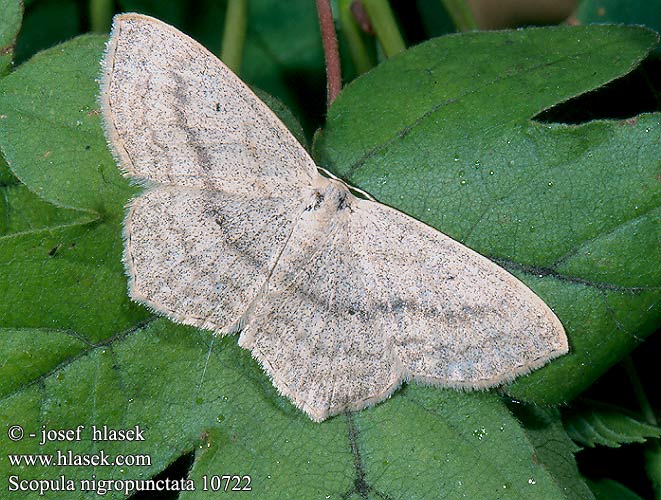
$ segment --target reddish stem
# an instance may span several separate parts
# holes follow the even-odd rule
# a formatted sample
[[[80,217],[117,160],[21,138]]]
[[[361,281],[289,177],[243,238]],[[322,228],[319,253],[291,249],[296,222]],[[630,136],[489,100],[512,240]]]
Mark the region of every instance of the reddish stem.
[[[329,107],[340,92],[342,84],[340,63],[338,45],[332,12],[329,0],[316,0],[324,50],[327,78],[327,103]]]

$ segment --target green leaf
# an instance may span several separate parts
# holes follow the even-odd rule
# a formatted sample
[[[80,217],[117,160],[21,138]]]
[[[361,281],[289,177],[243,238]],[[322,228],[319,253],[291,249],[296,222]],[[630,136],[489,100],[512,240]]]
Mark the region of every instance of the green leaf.
[[[121,256],[121,225],[102,223],[83,212],[69,222],[33,230],[26,229],[0,238],[0,259],[3,263],[1,276],[2,282],[0,308],[1,326],[17,328],[50,328],[73,331],[90,342],[99,342],[147,317],[146,311],[128,300]]]
[[[17,35],[20,29],[23,12],[23,3],[19,0],[0,0],[0,11],[2,14],[0,17],[0,78],[10,71],[11,67]],[[15,179],[9,170],[5,160],[0,153],[0,189],[4,186],[17,183]]]
[[[0,207],[0,241],[7,241],[11,238],[29,233],[34,234],[70,225],[77,219],[82,223],[93,220],[89,215],[74,210],[60,209],[42,200],[32,193],[24,185],[8,185],[0,188],[4,202]]]
[[[5,146],[2,151],[14,174],[37,195],[58,206],[85,210],[102,219],[122,220],[124,208],[116,203],[118,199],[127,200],[138,191],[134,188],[130,188],[113,163],[104,138],[98,131],[100,127],[100,112],[96,98],[98,91],[97,74],[89,78],[90,68],[99,65],[99,50],[106,38],[96,35],[88,35],[72,40],[69,51],[53,49],[38,54],[18,72],[9,75],[2,81],[0,97],[0,138]],[[59,86],[44,86],[44,75],[49,75],[50,79],[59,82]],[[71,60],[71,53],[77,54],[78,60]],[[54,128],[58,129],[58,134],[51,133]],[[92,167],[83,169],[81,163]]]
[[[63,363],[67,363],[89,345],[81,338],[68,331],[63,331],[43,329],[18,329],[0,328],[0,335],[3,341],[0,345],[0,354],[5,364],[3,371],[4,380],[0,388],[0,397],[4,398],[15,391],[20,390],[31,383],[54,370]]]
[[[536,450],[535,460],[543,465],[552,475],[567,497],[576,500],[595,500],[592,492],[578,471],[574,455],[580,448],[574,444],[563,427],[559,411],[555,409],[548,409],[525,405],[514,404],[510,406],[514,413],[525,426],[528,435]]]
[[[146,442],[69,443],[65,445],[79,453],[92,453],[102,447],[111,457],[118,453],[150,454],[151,467],[133,467],[122,473],[117,467],[103,472],[105,477],[132,479],[152,476],[185,451],[196,449],[196,461],[190,476],[200,488],[203,474],[250,474],[256,498],[338,498],[345,494],[413,498],[432,497],[442,491],[445,498],[564,498],[543,467],[530,460],[533,450],[519,425],[495,395],[486,393],[465,394],[416,386],[407,387],[398,397],[399,405],[386,404],[352,415],[338,417],[317,425],[278,396],[248,352],[237,347],[234,337],[219,340],[207,332],[176,326],[162,318],[134,330],[120,333],[103,345],[83,345],[66,332],[49,332],[55,339],[46,339],[46,331],[4,331],[10,345],[8,363],[2,369],[0,420],[25,425],[27,432],[39,432],[37,415],[63,429],[105,424],[115,428],[141,425],[146,435]],[[63,474],[72,479],[89,478],[94,471],[84,467],[21,470],[21,478],[40,478]],[[8,445],[8,453],[51,453],[63,447],[61,442],[40,447],[33,439]],[[29,363],[27,374],[20,368],[25,359],[38,359],[45,373],[38,376]],[[0,470],[10,472],[5,454],[0,457]],[[68,350],[78,354],[52,367]],[[198,491],[191,498],[208,498]],[[26,353],[11,356],[19,348]],[[17,377],[23,385],[15,389]]]
[[[658,131],[661,119],[658,115],[644,115],[625,121],[602,121],[573,126],[537,123],[531,119],[542,110],[596,87],[632,69],[656,43],[656,35],[642,28],[592,26],[547,28],[453,35],[426,42],[387,62],[347,86],[330,109],[327,124],[315,147],[319,163],[380,200],[429,224],[504,266],[528,285],[553,308],[565,326],[570,339],[570,353],[514,383],[507,390],[517,399],[553,404],[571,399],[657,327],[661,312],[661,261],[658,226],[661,214],[661,192]]]
[[[2,12],[2,16],[0,16],[0,77],[9,72],[11,66],[17,35],[20,29],[23,12],[23,3],[19,0],[0,0],[0,12]]]
[[[581,24],[606,23],[615,23],[622,24],[643,25],[652,28],[658,32],[661,31],[661,0],[582,0],[579,5],[576,12],[575,17]],[[661,53],[658,47],[655,51],[657,54]]]
[[[642,500],[642,498],[623,485],[615,481],[608,479],[604,479],[597,481],[587,481],[597,500]]]
[[[38,199],[23,188],[5,188],[4,236],[0,237],[0,260],[3,264],[0,309],[1,326],[17,328],[46,328],[72,331],[91,342],[97,342],[148,317],[146,311],[128,300],[121,256],[121,225],[126,201],[136,192],[119,173],[107,149],[100,127],[99,111],[96,103],[98,66],[104,38],[95,36],[85,36],[68,43],[69,51],[56,48],[40,54],[0,81],[0,146],[13,172]]]
[[[599,445],[617,448],[626,443],[645,442],[648,438],[661,436],[661,431],[659,427],[648,424],[626,413],[622,410],[612,406],[595,403],[580,409],[568,411],[563,416],[563,422],[566,430],[574,441],[584,446],[593,447]]]
[[[97,474],[100,479],[139,479],[153,476],[181,455],[196,450],[191,476],[199,489],[188,498],[216,498],[219,493],[202,491],[202,474],[250,474],[255,498],[428,498],[441,495],[445,498],[560,499],[568,498],[549,471],[531,458],[536,454],[528,436],[495,393],[468,393],[409,385],[377,407],[315,424],[278,394],[249,352],[239,348],[234,337],[219,339],[210,333],[174,325],[165,319],[155,319],[142,308],[128,302],[121,262],[121,221],[126,201],[135,192],[119,174],[105,148],[95,100],[98,63],[104,46],[101,37],[84,36],[40,54],[0,83],[0,112],[8,116],[0,122],[0,143],[14,171],[27,187],[14,191],[17,198],[38,193],[34,208],[0,240],[1,330],[4,339],[0,369],[0,421],[38,433],[41,424],[60,429],[97,425],[124,428],[140,425],[146,432],[145,442],[95,442],[88,440],[40,445],[33,438],[5,444],[0,460],[0,478],[19,473],[21,479],[65,477],[76,481]],[[90,467],[15,468],[9,465],[6,453],[53,453],[56,449],[95,454],[102,448],[108,455],[137,453],[150,456],[151,466],[94,468]],[[84,498],[98,498],[91,491]]]

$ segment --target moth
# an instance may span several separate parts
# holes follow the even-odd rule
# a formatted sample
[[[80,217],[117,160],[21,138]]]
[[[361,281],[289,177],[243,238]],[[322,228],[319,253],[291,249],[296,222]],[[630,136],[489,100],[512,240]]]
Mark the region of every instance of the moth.
[[[346,410],[358,410],[388,398],[404,381],[411,380],[443,387],[470,389],[490,387],[510,381],[569,351],[563,326],[548,306],[526,286],[498,265],[431,227],[381,203],[355,196],[342,180],[321,176],[313,160],[276,116],[238,77],[202,46],[173,27],[141,14],[117,15],[103,60],[100,100],[107,141],[123,173],[146,186],[146,191],[131,202],[125,221],[124,259],[131,298],[177,322],[224,334],[240,332],[238,344],[251,351],[279,391],[317,422]]]

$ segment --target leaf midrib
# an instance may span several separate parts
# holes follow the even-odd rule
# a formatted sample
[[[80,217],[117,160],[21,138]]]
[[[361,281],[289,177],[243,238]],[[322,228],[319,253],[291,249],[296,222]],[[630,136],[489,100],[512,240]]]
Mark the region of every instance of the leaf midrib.
[[[6,242],[16,238],[24,238],[22,237],[37,235],[41,233],[53,232],[78,227],[82,227],[98,221],[102,218],[98,216],[90,219],[82,219],[69,223],[49,226],[11,233],[3,235],[0,235],[0,243]]]
[[[529,276],[539,278],[550,277],[563,282],[575,285],[586,286],[602,291],[623,292],[635,295],[645,292],[661,291],[661,286],[622,286],[606,282],[601,282],[575,276],[563,274],[552,268],[540,267],[525,265],[515,261],[487,255],[484,256],[511,272],[520,272]]]
[[[153,315],[129,328],[107,338],[99,342],[91,342],[87,339],[73,331],[67,330],[57,330],[61,333],[67,334],[85,343],[88,347],[80,350],[79,352],[67,359],[59,363],[50,370],[43,373],[29,382],[20,386],[15,390],[0,397],[0,403],[41,382],[54,374],[70,365],[79,359],[96,350],[103,347],[111,347],[113,343],[128,337],[142,330],[151,323],[160,318]]]

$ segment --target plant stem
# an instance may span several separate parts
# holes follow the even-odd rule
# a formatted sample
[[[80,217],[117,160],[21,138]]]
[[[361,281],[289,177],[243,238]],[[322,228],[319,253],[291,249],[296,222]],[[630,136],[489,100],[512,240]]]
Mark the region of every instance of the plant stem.
[[[241,67],[243,55],[247,25],[247,20],[248,0],[229,0],[227,6],[221,52],[221,60],[235,73],[239,74]]]
[[[406,47],[396,22],[392,11],[387,0],[361,0],[369,17],[373,28],[386,57],[390,57],[406,49]]]
[[[456,27],[460,31],[466,31],[477,30],[478,28],[472,11],[466,2],[466,0],[441,0],[442,3],[452,19]]]
[[[354,17],[351,6],[355,0],[339,0],[339,20],[341,28],[341,32],[344,36],[348,45],[351,56],[353,62],[357,73],[361,74],[367,71],[373,67],[373,63],[370,57],[359,26]]]
[[[90,31],[98,33],[107,33],[110,29],[114,7],[114,2],[111,0],[90,0],[89,7]]]
[[[332,12],[329,0],[316,0],[318,14],[324,50],[327,78],[327,106],[330,107],[332,103],[340,92],[342,84],[340,60],[337,40]]]

